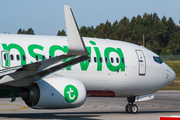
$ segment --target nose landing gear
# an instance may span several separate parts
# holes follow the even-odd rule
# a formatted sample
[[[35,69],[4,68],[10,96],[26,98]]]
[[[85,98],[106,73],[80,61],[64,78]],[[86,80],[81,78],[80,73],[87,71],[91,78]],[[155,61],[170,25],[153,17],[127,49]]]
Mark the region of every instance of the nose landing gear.
[[[132,104],[135,102],[135,97],[127,97],[128,104],[126,105],[125,109],[126,113],[133,113],[133,114],[138,112],[138,106],[136,104]]]

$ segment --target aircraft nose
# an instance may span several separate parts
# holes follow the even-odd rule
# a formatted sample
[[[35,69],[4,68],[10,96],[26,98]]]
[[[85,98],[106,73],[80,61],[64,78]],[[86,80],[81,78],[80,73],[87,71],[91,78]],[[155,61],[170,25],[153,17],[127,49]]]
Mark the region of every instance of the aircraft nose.
[[[176,76],[176,74],[167,64],[167,75],[166,78],[169,79],[167,80],[171,82],[175,80]]]

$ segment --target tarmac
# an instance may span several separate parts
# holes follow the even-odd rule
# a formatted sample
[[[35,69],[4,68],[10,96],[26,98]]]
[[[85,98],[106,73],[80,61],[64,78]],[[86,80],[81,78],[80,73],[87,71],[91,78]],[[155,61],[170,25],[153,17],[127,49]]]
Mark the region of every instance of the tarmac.
[[[139,102],[138,102],[134,104],[138,105],[139,112],[135,114],[127,114],[125,111],[125,106],[127,102],[126,98],[119,97],[115,98],[93,97],[89,97],[87,98],[85,104],[78,108],[68,109],[60,109],[54,110],[50,109],[46,110],[40,110],[29,108],[24,102],[21,98],[16,99],[16,101],[11,103],[11,99],[10,98],[6,98],[0,99],[0,119],[3,120],[11,119],[12,120],[27,120],[31,119],[40,120],[44,119],[47,120],[51,119],[56,120],[133,120],[159,120],[160,115],[161,116],[180,116],[180,91],[159,91],[155,93],[155,99],[147,101]]]

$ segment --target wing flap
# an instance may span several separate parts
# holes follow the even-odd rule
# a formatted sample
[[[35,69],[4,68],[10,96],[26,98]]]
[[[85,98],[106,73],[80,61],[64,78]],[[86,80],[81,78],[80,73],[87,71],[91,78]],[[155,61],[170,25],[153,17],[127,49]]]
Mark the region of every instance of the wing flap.
[[[67,67],[78,63],[86,60],[90,58],[87,56],[80,56],[64,63],[57,65],[53,67],[51,67],[38,73],[37,75],[40,77],[42,77],[46,75],[50,74],[56,71]]]
[[[2,76],[10,74],[15,72],[23,66],[18,66],[16,67],[8,68],[0,70],[0,76]]]

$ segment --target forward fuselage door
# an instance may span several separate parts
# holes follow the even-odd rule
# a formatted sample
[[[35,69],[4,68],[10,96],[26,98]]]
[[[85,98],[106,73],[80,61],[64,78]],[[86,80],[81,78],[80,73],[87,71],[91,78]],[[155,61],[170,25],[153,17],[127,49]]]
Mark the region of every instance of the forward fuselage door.
[[[146,73],[146,64],[145,57],[142,51],[140,50],[136,50],[137,55],[138,59],[138,62],[139,66],[138,64],[139,68],[139,75],[144,76]]]
[[[2,52],[1,50],[1,66],[4,68],[9,68],[10,66],[10,56],[8,51],[7,50],[3,50]]]

